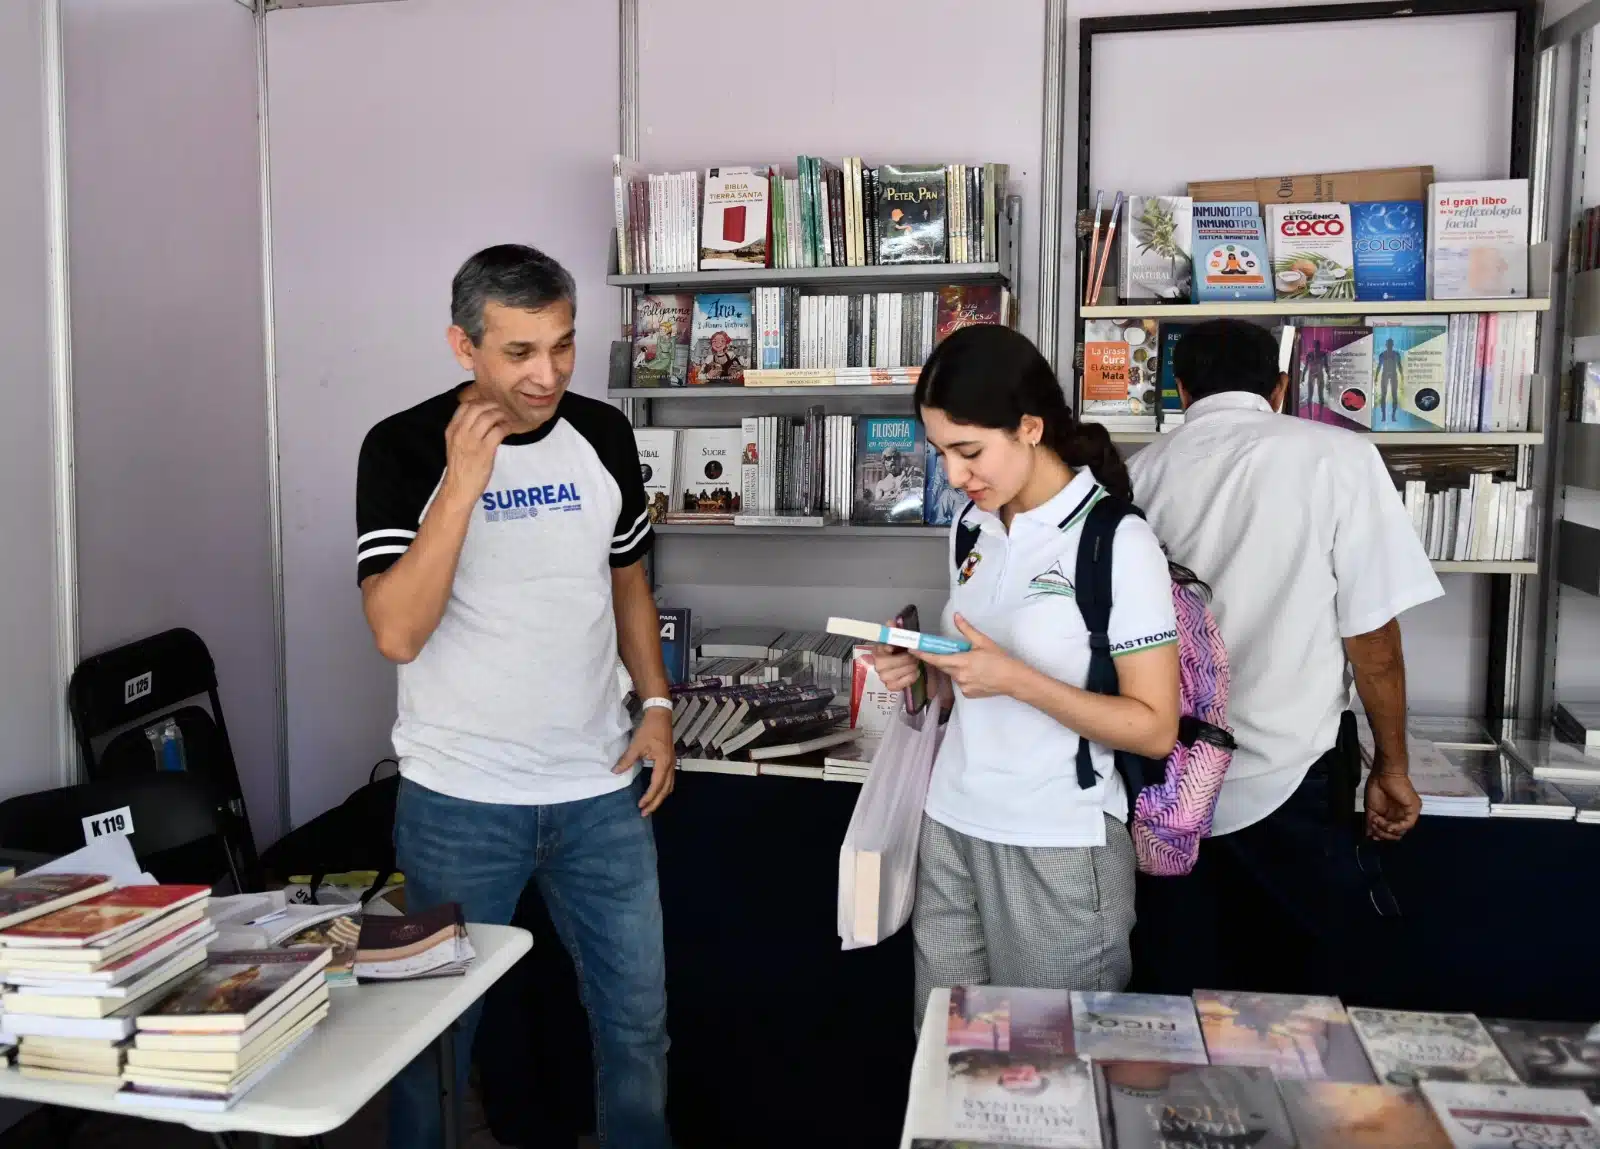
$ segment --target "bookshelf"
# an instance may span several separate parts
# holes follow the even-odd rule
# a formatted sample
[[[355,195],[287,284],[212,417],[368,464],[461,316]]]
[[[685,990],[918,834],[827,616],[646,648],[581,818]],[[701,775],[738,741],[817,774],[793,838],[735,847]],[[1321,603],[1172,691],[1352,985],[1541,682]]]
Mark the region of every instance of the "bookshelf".
[[[890,397],[908,398],[914,394],[915,384],[841,385],[829,384],[779,387],[740,387],[718,386],[636,388],[632,387],[614,387],[607,390],[608,397],[638,400],[709,400],[735,398],[748,399],[764,397],[781,398],[807,397],[842,398]]]
[[[944,539],[948,537],[950,528],[946,526],[875,524],[830,524],[819,527],[795,526],[741,526],[725,523],[693,524],[681,523],[657,523],[654,528],[656,534],[677,535],[776,537],[796,539],[809,539],[817,537],[924,539]]]
[[[1088,237],[1076,249],[1070,229],[1061,241],[1062,265],[1077,280],[1062,303],[1070,312],[1067,360],[1080,365],[1085,321],[1143,319],[1178,322],[1230,317],[1273,321],[1295,316],[1316,317],[1532,313],[1538,322],[1536,348],[1548,352],[1568,288],[1554,266],[1567,247],[1565,234],[1548,234],[1538,198],[1549,191],[1537,178],[1550,142],[1535,131],[1535,81],[1539,15],[1526,0],[1423,0],[1402,10],[1377,4],[1265,7],[1089,18],[1079,22],[1078,103],[1074,119],[1063,113],[1055,126],[1066,149],[1077,141],[1075,208],[1093,210],[1096,186],[1115,188],[1120,178],[1144,182],[1125,191],[1183,195],[1188,178],[1259,177],[1282,172],[1377,168],[1343,139],[1329,138],[1330,165],[1281,167],[1284,149],[1269,137],[1232,158],[1228,170],[1188,170],[1200,163],[1201,152],[1189,141],[1142,134],[1133,142],[1121,131],[1131,113],[1125,86],[1105,81],[1107,71],[1148,45],[1151,59],[1169,59],[1197,43],[1232,43],[1276,29],[1291,41],[1313,35],[1327,42],[1330,59],[1356,53],[1361,22],[1407,24],[1420,17],[1494,16],[1514,22],[1509,100],[1485,89],[1480,108],[1491,115],[1505,105],[1510,155],[1482,152],[1482,125],[1467,120],[1418,145],[1416,163],[1442,165],[1467,155],[1483,177],[1530,178],[1528,298],[1483,300],[1214,302],[1204,303],[1121,302],[1110,285],[1090,299],[1081,282]],[[1527,611],[1550,567],[1548,492],[1534,497],[1539,523],[1529,561],[1433,562],[1436,572],[1487,578],[1488,663],[1484,707],[1491,729],[1526,706]],[[1538,358],[1529,382],[1529,430],[1499,433],[1453,432],[1363,433],[1378,448],[1410,448],[1427,460],[1429,450],[1469,447],[1502,448],[1468,469],[1491,469],[1525,489],[1545,487],[1562,430],[1553,426],[1560,387],[1545,361]],[[1179,66],[1168,81],[1140,94],[1156,103],[1183,90],[1189,74]],[[1158,441],[1158,431],[1112,432],[1113,441],[1131,446]],[[1577,285],[1581,303],[1592,299],[1600,317],[1600,273]],[[1476,98],[1483,82],[1467,79],[1458,94]],[[1212,113],[1237,101],[1219,95]],[[1409,107],[1419,98],[1405,94]]]
[[[609,286],[655,292],[708,292],[769,286],[830,287],[860,289],[877,283],[896,290],[953,284],[1005,284],[1010,280],[1000,263],[916,264],[791,268],[756,268],[737,270],[619,274],[614,271],[605,279]]]

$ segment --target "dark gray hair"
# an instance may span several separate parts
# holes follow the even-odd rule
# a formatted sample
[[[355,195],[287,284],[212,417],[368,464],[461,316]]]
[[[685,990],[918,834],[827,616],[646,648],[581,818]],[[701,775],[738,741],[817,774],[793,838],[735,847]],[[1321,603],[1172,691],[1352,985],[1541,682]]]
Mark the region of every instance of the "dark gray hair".
[[[484,310],[489,301],[520,310],[537,310],[565,300],[576,311],[575,284],[571,275],[560,263],[532,247],[514,244],[503,244],[487,248],[471,256],[460,268],[452,281],[451,321],[464,330],[475,345],[481,344],[484,333]]]

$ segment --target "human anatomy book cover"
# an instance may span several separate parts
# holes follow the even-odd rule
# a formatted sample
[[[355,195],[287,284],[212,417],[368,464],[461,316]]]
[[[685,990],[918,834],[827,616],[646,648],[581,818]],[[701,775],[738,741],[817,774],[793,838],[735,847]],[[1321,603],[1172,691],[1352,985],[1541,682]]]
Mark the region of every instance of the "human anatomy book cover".
[[[1372,430],[1373,332],[1371,328],[1351,326],[1307,326],[1299,329],[1297,372],[1296,414],[1300,417],[1354,430]]]

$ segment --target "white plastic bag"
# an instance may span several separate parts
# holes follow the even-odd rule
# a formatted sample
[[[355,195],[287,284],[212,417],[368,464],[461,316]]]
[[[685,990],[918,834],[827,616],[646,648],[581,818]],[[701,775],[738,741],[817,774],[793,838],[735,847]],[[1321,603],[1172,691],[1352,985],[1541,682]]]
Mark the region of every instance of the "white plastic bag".
[[[838,931],[845,950],[875,945],[905,925],[910,916],[915,886],[918,838],[932,768],[943,732],[936,703],[931,703],[918,715],[908,716],[903,709],[890,718],[841,846],[838,897]]]

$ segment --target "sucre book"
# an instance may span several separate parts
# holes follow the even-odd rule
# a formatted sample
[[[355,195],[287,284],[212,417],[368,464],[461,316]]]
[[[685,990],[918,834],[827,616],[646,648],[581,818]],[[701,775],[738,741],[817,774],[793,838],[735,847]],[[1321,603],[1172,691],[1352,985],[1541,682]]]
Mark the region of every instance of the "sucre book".
[[[1207,1064],[1208,1057],[1192,1000],[1186,997],[1148,994],[1076,991],[1072,993],[1072,1016],[1077,1052],[1096,1060],[1162,1061],[1189,1064]]]
[[[1353,1033],[1349,1017],[1338,998],[1228,991],[1196,990],[1193,996],[1211,1063],[1263,1067],[1281,1079],[1327,1079],[1370,1084],[1375,1078]]]
[[[1117,1149],[1208,1149],[1237,1146],[1259,1149],[1295,1149],[1296,1143],[1271,1073],[1264,1068],[1185,1065],[1157,1062],[1103,1061],[1096,1068],[1106,1108],[1106,1121]]]
[[[1278,1086],[1301,1149],[1450,1149],[1450,1142],[1425,1101],[1415,1090],[1396,1086],[1319,1081],[1283,1081]]]
[[[742,471],[741,466],[743,439],[740,428],[685,429],[680,433],[677,472],[678,499],[675,511],[691,514],[733,514],[741,510]]]
[[[1480,1083],[1517,1083],[1516,1074],[1478,1018],[1470,1014],[1436,1013],[1353,1008],[1349,1015],[1380,1082],[1402,1086],[1415,1086],[1418,1082],[1434,1079]]]

